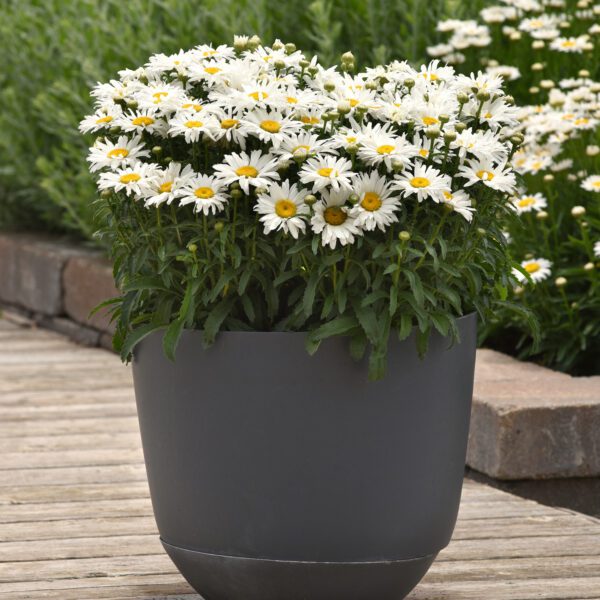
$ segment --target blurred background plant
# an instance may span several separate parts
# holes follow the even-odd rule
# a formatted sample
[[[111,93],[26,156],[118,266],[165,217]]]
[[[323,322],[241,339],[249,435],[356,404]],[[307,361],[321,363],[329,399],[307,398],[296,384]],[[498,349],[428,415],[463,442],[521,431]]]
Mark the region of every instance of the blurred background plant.
[[[463,3],[451,0],[407,0],[309,0],[302,2],[273,2],[264,0],[71,0],[4,0],[0,22],[0,131],[0,228],[23,228],[67,232],[90,239],[94,230],[91,203],[95,190],[85,160],[88,142],[78,132],[77,123],[90,109],[89,89],[98,81],[107,80],[119,70],[144,63],[148,56],[157,52],[170,53],[202,43],[231,43],[234,34],[256,34],[269,41],[279,37],[319,55],[322,64],[331,64],[345,51],[351,48],[361,64],[374,64],[401,57],[417,62],[426,58],[426,45],[435,43],[440,34],[435,31],[438,21],[456,12]],[[459,10],[475,10],[480,1]]]
[[[508,233],[513,259],[524,267],[532,277],[513,290],[511,301],[532,310],[539,319],[541,332],[539,344],[534,343],[530,330],[518,312],[498,311],[496,320],[483,333],[488,343],[524,358],[532,358],[551,367],[577,374],[600,373],[600,46],[600,4],[587,0],[553,0],[546,2],[507,0],[503,5],[487,5],[476,20],[440,22],[437,30],[446,32],[446,41],[428,48],[429,55],[451,63],[461,72],[482,70],[503,75],[508,82],[508,88],[521,106],[519,132],[525,143],[512,160],[522,176],[522,190],[512,201],[520,218]]]

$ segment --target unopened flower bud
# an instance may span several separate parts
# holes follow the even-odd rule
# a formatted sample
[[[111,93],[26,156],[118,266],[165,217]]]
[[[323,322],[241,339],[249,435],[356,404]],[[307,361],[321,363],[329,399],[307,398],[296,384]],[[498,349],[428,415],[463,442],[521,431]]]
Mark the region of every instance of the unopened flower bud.
[[[278,51],[282,50],[285,47],[283,43],[279,40],[275,40],[275,41],[272,45],[272,49]]]
[[[583,267],[585,271],[589,272],[594,270],[595,268],[595,267],[594,263],[590,262],[588,262]]]
[[[579,308],[579,304],[575,301],[571,303],[571,308],[575,310]]]
[[[426,127],[425,134],[428,139],[434,139],[440,136],[441,134],[440,128],[436,126],[431,126],[427,128]]]
[[[539,71],[543,70],[544,66],[542,63],[538,62],[535,63],[531,65],[531,70],[534,71]]]
[[[138,107],[138,103],[136,100],[132,99],[127,99],[126,102],[127,106],[132,109],[136,109]]]
[[[108,189],[105,190],[104,190],[100,193],[100,197],[103,199],[107,199],[111,197],[112,195],[112,191]]]
[[[157,156],[161,154],[163,150],[161,146],[154,146],[152,149],[152,154],[156,155]]]
[[[258,196],[265,195],[268,191],[266,187],[257,187],[256,186],[255,191],[256,196]]]
[[[193,253],[195,253],[197,250],[197,245],[193,243],[189,243],[187,246],[188,250]]]
[[[574,206],[571,210],[571,215],[575,218],[579,218],[586,214],[586,210],[584,206],[576,205],[578,206]]]
[[[169,156],[168,156],[164,158],[164,162],[167,163],[171,163],[173,161],[173,157]]]
[[[359,204],[358,203],[360,199],[358,195],[354,193],[349,196],[348,201],[353,205]]]
[[[556,287],[562,288],[563,287],[567,284],[567,279],[564,277],[559,277],[555,279],[555,283]]]
[[[536,219],[542,221],[548,219],[549,215],[546,211],[540,210],[542,211],[537,212],[536,215]]]
[[[486,234],[486,230],[483,228],[480,227],[476,230],[479,235],[484,236]]]
[[[600,147],[597,145],[590,145],[586,147],[586,154],[591,157],[595,156],[599,154],[600,154]]]
[[[449,115],[445,114],[440,114],[438,117],[440,122],[443,124],[448,123],[450,119]]]
[[[405,242],[410,240],[411,236],[409,232],[405,230],[402,230],[398,235],[400,241],[404,241]]]
[[[459,104],[465,104],[469,99],[469,95],[464,92],[459,92],[456,97]]]
[[[295,50],[297,49],[295,44],[293,43],[286,43],[285,46],[285,51],[288,55],[292,54],[297,51]]]
[[[343,53],[341,57],[341,62],[345,64],[351,64],[355,63],[355,58],[352,52],[348,51],[344,53]]]
[[[391,164],[392,168],[395,172],[399,172],[403,170],[405,165],[404,166],[404,162],[400,159],[396,158],[392,160]]]
[[[286,67],[286,63],[282,60],[275,60],[273,64],[276,70],[281,70],[285,68]]]
[[[335,83],[331,82],[332,81],[327,81],[324,85],[324,87],[325,91],[329,92],[333,92],[335,89]]]
[[[535,86],[533,86],[529,88],[529,93],[533,95],[538,94],[540,90],[539,87]]]
[[[214,230],[218,233],[219,233],[223,230],[224,226],[224,223],[221,221],[217,221],[214,225]]]
[[[241,189],[233,189],[230,193],[232,199],[237,200],[241,199],[243,197],[243,193]]]
[[[310,62],[305,59],[301,59],[298,63],[301,69],[305,69],[310,66]]]
[[[489,91],[485,90],[481,90],[477,92],[476,96],[478,100],[482,101],[486,101],[490,99],[490,95]]]
[[[522,286],[518,286],[513,289],[515,295],[518,296],[522,295],[524,291],[524,289]]]
[[[467,126],[466,124],[462,122],[459,122],[454,125],[455,129],[459,134],[463,132],[466,128]]]
[[[532,44],[532,48],[536,50],[543,49],[545,46],[545,42],[542,40],[534,40]]]
[[[254,35],[249,39],[248,43],[249,49],[254,50],[260,46],[262,42],[260,37],[256,35]]]
[[[554,181],[554,175],[552,174],[546,174],[545,176],[544,174],[543,180],[546,182],[550,182]]]
[[[337,110],[339,114],[343,115],[347,114],[351,112],[351,106],[350,102],[344,100],[337,103]]]
[[[450,143],[456,140],[457,138],[457,133],[454,131],[448,131],[444,133],[444,140],[446,143]]]
[[[515,101],[513,96],[511,95],[508,95],[504,96],[504,101],[509,105],[514,105]]]
[[[304,197],[304,203],[309,206],[310,206],[314,205],[317,201],[317,199],[315,195],[309,194]]]
[[[581,69],[578,73],[579,77],[584,78],[589,78],[590,76],[590,71],[586,69]]]
[[[415,80],[411,78],[407,78],[404,82],[404,85],[409,89],[413,88],[415,85]]]

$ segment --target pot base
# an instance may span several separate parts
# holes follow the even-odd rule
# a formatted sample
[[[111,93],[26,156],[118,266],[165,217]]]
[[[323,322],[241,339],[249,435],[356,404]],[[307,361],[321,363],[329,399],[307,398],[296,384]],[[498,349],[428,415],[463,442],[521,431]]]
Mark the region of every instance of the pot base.
[[[401,600],[413,589],[425,574],[435,558],[436,554],[408,560],[365,562],[317,562],[272,560],[210,554],[174,546],[161,540],[166,551],[176,566],[193,588],[206,600],[374,600]]]

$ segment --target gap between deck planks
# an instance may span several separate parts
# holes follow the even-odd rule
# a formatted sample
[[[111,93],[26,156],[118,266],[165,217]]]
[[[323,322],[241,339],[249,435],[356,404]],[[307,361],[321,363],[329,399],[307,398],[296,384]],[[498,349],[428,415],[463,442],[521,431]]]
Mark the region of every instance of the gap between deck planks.
[[[22,327],[0,319],[0,600],[199,600],[163,553],[157,536],[145,477],[130,376],[115,355],[99,349],[82,348],[57,334]],[[553,600],[600,599],[600,521],[583,515],[542,505],[466,480],[459,518],[451,545],[443,550],[422,583],[409,595],[410,600]]]

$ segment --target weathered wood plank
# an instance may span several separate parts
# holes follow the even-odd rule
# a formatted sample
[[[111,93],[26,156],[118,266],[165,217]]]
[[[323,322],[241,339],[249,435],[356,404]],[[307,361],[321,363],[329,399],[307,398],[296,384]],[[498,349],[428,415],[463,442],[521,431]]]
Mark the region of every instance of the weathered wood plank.
[[[137,464],[143,463],[143,454],[140,448],[114,449],[97,449],[92,447],[87,449],[77,450],[33,452],[24,453],[20,452],[7,452],[0,454],[0,470],[4,470],[82,466]]]

